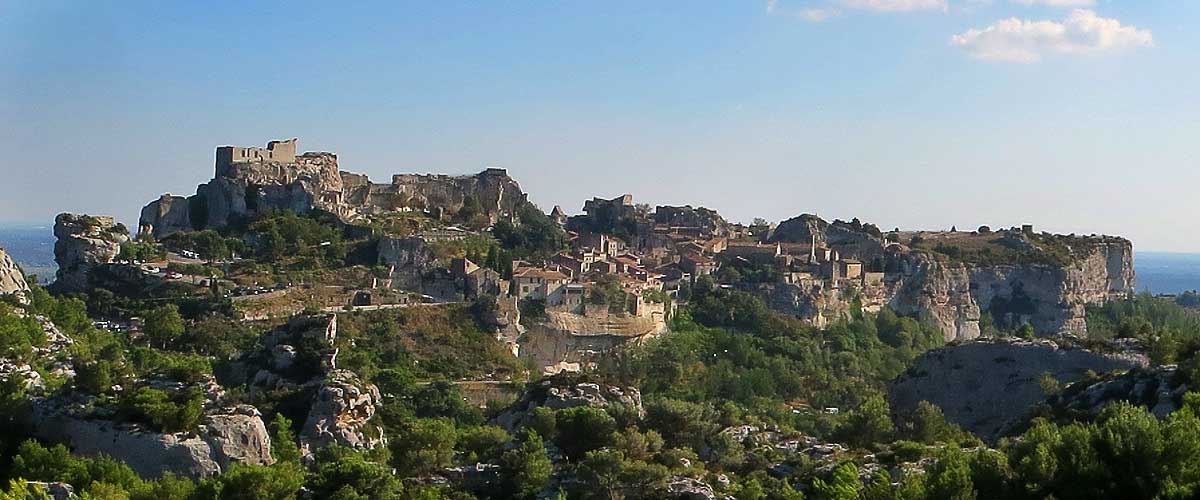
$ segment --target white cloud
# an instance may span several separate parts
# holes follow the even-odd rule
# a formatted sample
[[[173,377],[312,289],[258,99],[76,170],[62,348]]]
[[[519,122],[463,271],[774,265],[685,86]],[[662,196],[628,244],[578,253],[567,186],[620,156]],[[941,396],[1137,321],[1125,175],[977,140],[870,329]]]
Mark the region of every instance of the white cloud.
[[[947,0],[839,0],[842,6],[850,9],[865,10],[880,12],[896,12],[937,9],[943,10],[947,10]]]
[[[798,16],[805,21],[814,22],[822,22],[827,20],[832,17],[839,15],[839,12],[833,9],[825,8],[807,8],[799,11]]]
[[[1054,7],[1088,7],[1093,6],[1096,4],[1095,0],[1011,0],[1015,3],[1029,6],[1036,5],[1042,5]]]
[[[778,6],[778,0],[767,0],[766,2],[765,9],[768,14],[771,14],[775,12]]]
[[[1123,25],[1118,19],[1101,17],[1091,10],[1076,9],[1062,22],[1045,20],[1035,21],[1012,18],[1002,20],[982,29],[972,29],[952,37],[951,44],[963,49],[974,58],[984,60],[1027,63],[1039,61],[1045,54],[1090,54],[1130,48],[1153,46],[1153,36],[1150,31]]]

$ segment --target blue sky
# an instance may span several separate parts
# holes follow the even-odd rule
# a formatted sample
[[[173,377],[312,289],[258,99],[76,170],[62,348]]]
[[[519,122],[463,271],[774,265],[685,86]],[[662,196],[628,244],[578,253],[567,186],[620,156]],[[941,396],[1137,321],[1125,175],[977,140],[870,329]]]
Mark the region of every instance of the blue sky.
[[[1193,192],[1200,185],[1199,2],[1136,0],[921,0],[502,2],[0,2],[0,223],[47,223],[61,210],[113,215],[134,224],[141,205],[164,192],[188,194],[211,177],[215,145],[257,145],[275,138],[299,137],[301,149],[337,151],[342,168],[383,180],[395,172],[473,173],[487,166],[507,167],[540,206],[578,212],[585,198],[633,193],[637,202],[706,205],[735,220],[782,219],[807,211],[829,218],[861,218],[887,228],[1001,227],[1031,222],[1049,231],[1124,234],[1145,250],[1200,251],[1200,220]]]

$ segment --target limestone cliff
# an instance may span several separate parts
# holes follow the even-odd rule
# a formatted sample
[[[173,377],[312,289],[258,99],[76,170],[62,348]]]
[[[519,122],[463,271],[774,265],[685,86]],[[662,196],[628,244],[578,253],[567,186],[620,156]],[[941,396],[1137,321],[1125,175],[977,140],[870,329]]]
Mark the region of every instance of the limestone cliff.
[[[130,239],[127,229],[109,216],[93,216],[64,213],[57,216],[54,228],[56,238],[55,249],[55,258],[58,268],[55,281],[52,286],[59,292],[74,292],[86,290],[88,285],[88,275],[95,267],[113,262],[120,251],[121,245]]]
[[[15,294],[22,298],[29,291],[29,287],[25,279],[23,274],[9,255],[0,246],[0,295]]]
[[[417,237],[397,238],[385,236],[378,239],[377,254],[381,265],[389,266],[390,286],[403,289],[420,290],[424,276],[436,268],[437,261],[433,251],[423,239]]]
[[[940,259],[932,253],[905,251],[899,247],[891,246],[885,260],[885,267],[899,272],[887,304],[901,313],[916,314],[939,325],[946,334],[947,340],[979,337],[979,320],[982,312],[987,312],[999,323],[1013,326],[1027,323],[1041,334],[1086,333],[1086,306],[1102,304],[1110,300],[1126,296],[1134,291],[1133,250],[1130,241],[1118,238],[1101,237],[1094,239],[1080,239],[1073,253],[1061,263],[977,263]]]
[[[164,195],[144,206],[139,222],[139,233],[162,239],[176,232],[224,226],[234,216],[278,209],[299,212],[318,210],[331,213],[347,223],[364,216],[399,211],[426,211],[436,217],[455,214],[470,203],[493,223],[503,216],[514,214],[529,202],[518,184],[501,169],[487,169],[477,175],[463,176],[400,174],[393,176],[390,183],[372,183],[366,176],[340,171],[337,156],[327,152],[311,152],[274,158],[257,156],[245,159],[232,158],[222,154],[228,147],[218,148],[215,175],[209,182],[198,186],[196,194],[189,197]]]
[[[1050,340],[1032,341],[976,341],[929,351],[917,359],[905,373],[892,382],[889,388],[889,397],[893,411],[899,414],[910,413],[922,399],[939,406],[950,421],[988,441],[993,441],[1015,423],[1027,417],[1032,408],[1048,396],[1042,385],[1042,378],[1047,375],[1063,386],[1083,379],[1089,370],[1102,373],[1144,366],[1148,360],[1137,355],[1103,354],[1082,349],[1060,347]]]
[[[1028,323],[1040,334],[1083,333],[1086,329],[1086,307],[1126,296],[1134,291],[1133,248],[1128,240],[1110,236],[1038,235],[1015,229],[994,233],[928,232],[911,235],[890,232],[885,238],[874,226],[856,221],[828,223],[812,215],[803,215],[781,223],[772,236],[772,241],[804,245],[813,244],[835,250],[841,257],[861,260],[866,270],[875,272],[875,279],[841,280],[835,283],[820,279],[763,286],[758,290],[772,307],[820,325],[849,313],[851,300],[858,300],[866,310],[889,307],[902,314],[917,315],[940,326],[948,341],[974,339],[980,335],[980,317],[986,312],[999,324],[1014,328]]]
[[[555,373],[563,371],[579,371],[595,361],[601,356],[627,344],[636,344],[666,332],[668,327],[662,315],[643,317],[620,314],[611,314],[606,310],[597,311],[593,309],[583,314],[561,311],[547,311],[545,318],[532,324],[517,340],[518,358],[531,360],[546,373]]]

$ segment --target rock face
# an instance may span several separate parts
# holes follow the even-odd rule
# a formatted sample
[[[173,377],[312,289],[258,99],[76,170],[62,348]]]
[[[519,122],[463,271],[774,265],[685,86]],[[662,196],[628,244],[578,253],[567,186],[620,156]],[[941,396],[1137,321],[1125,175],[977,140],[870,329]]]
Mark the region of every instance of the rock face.
[[[29,291],[29,287],[25,279],[23,274],[9,255],[5,252],[3,248],[0,248],[0,295],[11,294],[15,294],[22,298]]]
[[[234,463],[268,465],[275,462],[270,453],[270,437],[257,409],[246,405],[225,409],[208,415],[196,433],[157,433],[131,424],[120,424],[107,420],[93,420],[72,415],[70,408],[52,400],[44,400],[34,404],[31,429],[34,434],[43,439],[64,443],[76,453],[87,455],[105,454],[128,464],[137,473],[146,477],[158,477],[168,472],[193,477],[205,477],[219,474]]]
[[[1063,386],[1083,379],[1089,370],[1102,373],[1144,366],[1147,360],[1136,356],[1106,355],[1080,349],[1062,348],[1051,341],[1012,341],[1001,340],[971,342],[929,351],[916,360],[910,368],[889,385],[889,397],[893,411],[901,414],[912,411],[922,399],[939,406],[948,420],[988,441],[994,441],[1015,421],[1024,418],[1033,407],[1048,397],[1040,382],[1046,373]]]
[[[381,401],[381,396],[376,386],[362,381],[352,372],[345,370],[333,370],[320,382],[307,420],[300,435],[301,449],[307,454],[318,448],[332,444],[359,449],[369,449],[384,444],[382,430],[368,425]]]
[[[89,272],[96,267],[113,262],[120,251],[121,245],[130,239],[126,228],[111,217],[82,215],[64,213],[57,216],[54,228],[56,238],[55,249],[55,258],[58,269],[53,287],[58,291],[67,292],[83,291],[87,289]]]
[[[519,427],[529,413],[538,407],[544,406],[556,410],[580,406],[591,406],[604,407],[612,405],[626,405],[634,408],[638,416],[645,416],[640,391],[632,387],[625,388],[591,383],[570,383],[562,379],[548,379],[524,394],[522,398],[492,420],[493,423],[511,431]]]
[[[888,254],[888,264],[899,270],[902,280],[888,304],[899,312],[917,314],[941,326],[948,339],[969,339],[979,336],[979,317],[982,312],[989,312],[995,320],[1013,324],[1029,323],[1038,333],[1086,333],[1086,305],[1098,305],[1134,292],[1133,252],[1131,242],[1118,238],[1105,238],[1088,242],[1064,265],[1042,264],[995,264],[987,265],[938,261],[927,254],[905,253],[894,250]]]
[[[883,272],[882,279],[868,284],[866,280],[848,284],[856,288],[866,310],[889,307],[902,314],[917,315],[940,326],[947,341],[975,339],[980,335],[979,320],[987,312],[998,322],[1011,326],[1030,325],[1040,334],[1083,333],[1086,329],[1086,306],[1099,304],[1134,293],[1133,247],[1127,239],[1104,236],[1040,236],[1050,249],[1038,245],[1033,236],[1016,229],[977,237],[969,243],[989,245],[1007,252],[1004,257],[988,253],[975,260],[951,258],[933,251],[888,242],[876,227],[856,221],[828,223],[813,215],[803,215],[781,223],[770,238],[775,242],[829,247],[844,257],[862,261],[866,270]],[[819,325],[844,315],[850,309],[845,292],[826,283],[786,283],[763,287],[760,293],[772,307]]]
[[[560,311],[547,311],[545,318],[531,325],[519,339],[518,357],[532,360],[547,373],[556,373],[562,371],[579,371],[602,356],[628,344],[633,345],[667,332],[669,328],[662,316],[644,317],[612,314],[605,310],[588,310],[584,315]]]
[[[372,183],[366,176],[340,171],[337,156],[327,152],[310,152],[298,155],[230,155],[229,150],[258,149],[221,147],[217,149],[215,175],[212,180],[199,186],[195,195],[188,197],[165,195],[143,207],[139,224],[139,234],[148,234],[160,239],[176,232],[224,226],[232,216],[279,209],[303,213],[312,210],[319,210],[333,214],[346,223],[365,215],[411,210],[426,211],[437,217],[456,213],[469,202],[493,222],[506,215],[514,214],[529,202],[518,184],[502,169],[487,169],[477,175],[464,176],[402,174],[394,176],[389,184]],[[295,147],[295,140],[283,142]]]
[[[424,240],[417,237],[397,238],[384,236],[380,238],[376,248],[380,264],[390,267],[389,275],[392,281],[389,285],[394,288],[411,289],[421,289],[422,282],[425,275],[437,267],[436,258],[432,250]]]

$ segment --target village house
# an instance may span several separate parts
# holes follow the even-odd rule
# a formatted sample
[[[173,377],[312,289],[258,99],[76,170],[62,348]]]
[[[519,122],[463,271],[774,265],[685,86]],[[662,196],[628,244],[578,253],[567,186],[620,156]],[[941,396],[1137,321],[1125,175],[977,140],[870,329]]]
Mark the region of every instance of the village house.
[[[514,293],[518,300],[532,299],[533,300],[544,300],[547,306],[563,305],[565,288],[570,281],[569,277],[560,271],[538,267],[521,267],[514,265],[513,280],[513,287]]]
[[[715,274],[718,267],[717,263],[713,258],[698,254],[687,254],[680,257],[679,267],[690,274],[694,278]]]
[[[462,287],[464,298],[470,300],[485,295],[493,295],[498,296],[507,294],[509,290],[509,282],[503,279],[499,273],[492,269],[480,267],[468,259],[458,258],[451,261],[450,271],[452,276]]]

